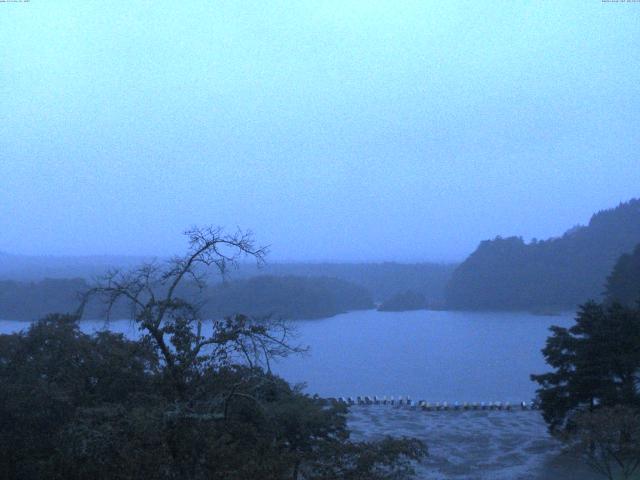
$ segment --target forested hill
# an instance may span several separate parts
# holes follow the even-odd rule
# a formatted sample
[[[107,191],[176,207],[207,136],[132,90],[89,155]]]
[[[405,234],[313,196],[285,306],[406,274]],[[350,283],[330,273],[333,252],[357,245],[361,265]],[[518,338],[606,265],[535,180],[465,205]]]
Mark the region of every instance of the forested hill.
[[[368,291],[359,285],[340,279],[328,277],[264,276],[257,276],[246,279],[214,285],[208,289],[203,309],[210,317],[215,318],[241,313],[252,316],[270,316],[288,319],[308,319],[329,317],[352,310],[363,310],[373,308],[373,301]]]
[[[0,280],[12,280],[26,282],[41,281],[45,279],[63,279],[78,278],[91,279],[115,268],[124,269],[134,268],[142,263],[152,261],[154,257],[105,255],[81,256],[44,256],[16,255],[0,251]]]
[[[367,290],[362,287],[340,279],[324,277],[260,276],[211,285],[203,294],[204,302],[201,307],[205,316],[212,318],[220,318],[238,313],[254,316],[270,316],[289,319],[304,319],[328,317],[348,311],[373,308],[373,301]],[[85,279],[47,279],[37,282],[0,281],[0,319],[36,320],[50,313],[74,313],[79,305],[79,293],[87,290],[90,285]],[[90,303],[85,311],[85,318],[102,318],[106,312],[103,305]],[[116,305],[111,318],[128,318],[130,311],[125,305]],[[189,299],[194,295],[195,289],[187,286],[179,295]]]
[[[427,302],[432,305],[442,305],[444,301],[444,295],[445,287],[457,264],[428,262],[412,263],[383,262],[377,263],[305,263],[268,263],[259,270],[250,265],[243,265],[238,272],[234,273],[235,278],[259,275],[313,277],[323,276],[341,279],[361,286],[371,293],[374,301],[383,303],[393,296],[410,290],[424,295]]]
[[[505,309],[552,310],[572,308],[588,299],[600,299],[604,291],[607,278],[620,255],[631,252],[640,241],[640,199],[633,199],[612,209],[601,211],[593,215],[588,225],[572,228],[561,237],[525,243],[521,237],[498,238],[481,242],[479,246],[454,272],[446,288],[446,301],[449,308],[478,310]]]
[[[369,263],[269,262],[258,270],[255,265],[248,263],[241,264],[238,270],[232,272],[232,277],[236,280],[259,276],[331,277],[353,283],[365,288],[372,296],[374,301],[382,302],[397,294],[410,290],[423,294],[430,305],[443,305],[445,286],[457,264],[428,262],[410,263],[385,262],[377,263]],[[142,263],[152,261],[153,257],[113,256],[34,256],[14,255],[0,252],[0,281],[7,280],[26,282],[39,282],[45,279],[58,279],[81,278],[89,281],[114,268],[128,270]],[[220,281],[218,271],[212,271],[210,282],[215,283]]]

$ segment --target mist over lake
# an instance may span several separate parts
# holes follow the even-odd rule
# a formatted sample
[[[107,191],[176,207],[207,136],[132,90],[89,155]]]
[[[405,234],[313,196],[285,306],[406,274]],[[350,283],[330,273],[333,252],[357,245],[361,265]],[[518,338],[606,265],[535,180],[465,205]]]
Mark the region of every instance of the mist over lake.
[[[545,480],[640,479],[640,48],[640,0],[561,0],[542,2],[341,0],[280,2],[151,2],[0,0],[1,77],[0,114],[5,128],[0,142],[0,480]]]
[[[383,312],[368,310],[350,312],[330,318],[292,322],[296,335],[295,342],[310,347],[309,353],[278,360],[272,364],[273,370],[290,382],[307,384],[306,392],[326,397],[369,395],[408,396],[415,400],[422,399],[432,402],[510,402],[531,401],[536,386],[529,378],[530,373],[539,373],[549,370],[541,353],[550,325],[568,326],[574,321],[571,313],[555,316],[543,316],[520,312],[470,312],[436,311]],[[137,336],[137,329],[130,320],[113,320],[108,323],[108,328],[131,337]],[[0,333],[8,333],[27,327],[24,322],[0,321]],[[104,320],[81,322],[81,328],[87,333],[105,328]]]

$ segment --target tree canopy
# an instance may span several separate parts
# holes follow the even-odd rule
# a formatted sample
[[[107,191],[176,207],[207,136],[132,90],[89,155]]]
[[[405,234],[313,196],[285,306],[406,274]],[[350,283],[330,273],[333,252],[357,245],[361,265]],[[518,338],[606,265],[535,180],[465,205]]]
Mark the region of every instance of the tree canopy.
[[[350,439],[344,405],[308,395],[271,373],[270,362],[274,357],[296,353],[303,349],[291,343],[286,322],[236,315],[219,320],[204,320],[197,302],[181,297],[180,283],[188,280],[204,291],[207,279],[203,269],[213,266],[223,273],[244,254],[261,261],[265,250],[254,246],[251,236],[241,233],[227,235],[217,229],[195,229],[188,232],[190,246],[187,254],[162,264],[150,263],[128,271],[112,271],[88,291],[77,315],[51,315],[16,334],[0,336],[0,478],[99,479],[223,479],[227,480],[266,479],[322,480],[337,479],[400,479],[412,474],[412,462],[426,454],[426,447],[418,440],[386,438],[376,442],[360,442]],[[87,336],[78,326],[82,308],[92,298],[101,298],[109,308],[122,301],[129,307],[130,317],[142,333],[136,342],[106,331]]]
[[[608,306],[589,301],[579,309],[575,325],[570,328],[551,327],[552,334],[548,339],[543,353],[548,364],[553,368],[552,372],[531,376],[540,386],[537,393],[544,417],[553,431],[571,429],[573,415],[601,407],[620,405],[640,405],[640,398],[637,390],[640,375],[640,310],[616,304]]]
[[[210,318],[219,318],[240,313],[255,316],[271,316],[292,319],[324,318],[348,311],[373,308],[373,303],[370,294],[366,289],[351,282],[330,277],[272,276],[261,275],[244,279],[231,278],[223,282],[210,283],[203,291],[193,282],[185,281],[178,291],[182,297],[199,302],[202,314]],[[0,281],[0,319],[32,320],[41,318],[50,312],[72,313],[78,305],[78,293],[89,289],[90,285],[85,279],[47,279],[37,282]],[[94,301],[85,306],[85,318],[105,318],[104,306]],[[111,316],[125,318],[129,315],[129,306],[123,300],[112,307]]]

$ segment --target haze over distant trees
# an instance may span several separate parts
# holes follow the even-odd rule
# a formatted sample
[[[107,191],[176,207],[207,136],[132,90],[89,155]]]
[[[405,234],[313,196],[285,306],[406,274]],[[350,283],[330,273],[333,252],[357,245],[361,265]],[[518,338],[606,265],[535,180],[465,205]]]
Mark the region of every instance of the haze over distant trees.
[[[221,273],[243,256],[261,262],[266,250],[254,244],[251,235],[240,232],[229,236],[217,228],[196,228],[186,232],[190,243],[186,254],[164,262],[146,263],[127,271],[115,271],[104,276],[81,296],[84,307],[92,298],[110,308],[123,304],[142,335],[136,342],[105,330],[88,336],[78,327],[82,306],[75,315],[51,315],[31,324],[26,331],[0,337],[0,479],[137,479],[234,480],[259,479],[324,480],[349,479],[397,480],[413,476],[413,463],[426,455],[426,446],[418,439],[385,437],[374,441],[351,440],[345,405],[305,394],[271,372],[271,360],[304,352],[306,348],[293,343],[286,320],[254,319],[240,313],[220,320],[202,317],[200,294],[206,293],[208,275],[203,268],[216,268]]]
[[[378,309],[380,311],[405,311],[427,309],[428,304],[424,295],[415,291],[407,290],[407,291],[395,294],[380,305]]]
[[[37,282],[20,282],[8,280],[0,281],[0,319],[15,320],[35,320],[41,318],[50,313],[59,312],[73,312],[79,305],[79,292],[88,289],[88,284],[84,279],[77,278],[73,279],[47,279]]]
[[[620,256],[631,251],[640,241],[640,200],[634,199],[612,209],[601,211],[593,215],[588,225],[571,228],[561,237],[527,243],[520,237],[498,238],[481,242],[479,246],[454,272],[446,290],[447,307],[457,309],[511,310],[526,309],[571,309],[588,299],[601,299],[606,278]]]
[[[379,302],[395,310],[416,307],[416,298],[420,295],[420,303],[430,308],[485,310],[529,310],[552,311],[572,309],[587,299],[602,300],[608,275],[621,255],[628,254],[611,274],[608,295],[619,295],[622,303],[629,303],[632,293],[616,279],[624,269],[638,270],[639,252],[630,253],[640,242],[640,200],[633,199],[614,208],[594,214],[587,225],[573,227],[560,237],[526,243],[521,237],[499,237],[481,242],[477,249],[461,264],[415,263],[273,263],[258,267],[240,263],[229,285],[217,285],[217,279],[211,282],[211,300],[205,307],[215,314],[226,313],[238,307],[245,311],[274,313],[289,318],[317,318],[355,309],[371,308],[373,302]],[[38,318],[51,311],[69,311],[59,305],[68,301],[73,285],[105,273],[111,267],[126,267],[141,260],[133,257],[24,257],[0,253],[0,318]],[[406,292],[415,292],[414,299],[409,301]],[[15,280],[35,282],[31,284],[16,284]],[[45,273],[58,280],[42,279]],[[45,292],[59,292],[46,299]],[[27,296],[29,288],[34,289],[32,298]],[[56,308],[49,308],[48,302],[54,302]]]
[[[344,280],[328,277],[266,276],[259,276],[215,285],[209,288],[206,294],[208,299],[203,306],[203,311],[214,319],[242,312],[247,315],[258,316],[270,315],[290,319],[307,319],[328,317],[353,310],[373,309],[373,302],[369,293],[365,288]]]
[[[444,302],[444,288],[454,268],[455,264],[421,263],[281,263],[265,264],[259,268],[242,262],[230,275],[230,280],[223,283],[215,274],[211,275],[207,302],[203,307],[212,315],[227,314],[238,311],[260,314],[269,313],[295,319],[328,317],[346,311],[373,308],[373,302],[385,302],[395,295],[412,290],[425,298],[423,304],[441,306]],[[72,312],[77,301],[76,292],[85,289],[90,281],[115,268],[129,268],[139,262],[151,261],[151,258],[109,256],[95,257],[31,257],[0,253],[0,319],[38,319],[51,312]],[[89,313],[97,318],[102,315],[98,308],[89,307]]]
[[[181,293],[187,298],[193,298],[196,294],[203,300],[199,305],[201,312],[209,318],[218,318],[239,313],[255,316],[270,316],[289,319],[307,319],[328,317],[349,311],[373,308],[373,300],[366,289],[347,281],[328,277],[259,276],[209,285],[204,292],[197,292],[195,286],[187,283],[181,287]],[[89,283],[83,279],[47,279],[37,282],[0,281],[0,319],[35,320],[53,312],[74,313],[80,303],[78,292],[89,289]],[[103,318],[106,312],[100,304],[93,302],[85,307],[85,318]],[[125,305],[116,304],[111,313],[111,318],[125,318],[128,314]]]
[[[442,304],[444,300],[444,288],[457,264],[428,262],[418,263],[399,263],[393,262],[371,263],[323,263],[301,262],[279,263],[275,262],[266,264],[258,268],[253,264],[241,263],[231,277],[238,280],[263,275],[272,276],[331,277],[348,281],[366,288],[372,296],[374,301],[381,302],[400,292],[411,290],[424,294],[430,303]],[[103,256],[58,257],[50,256],[33,256],[13,255],[0,252],[0,280],[12,280],[36,282],[46,279],[59,279],[82,278],[89,280],[101,275],[114,268],[130,268],[140,263],[153,260],[149,257]],[[220,279],[213,273],[210,283],[219,283]]]
[[[47,278],[58,279],[83,278],[89,280],[97,276],[105,274],[109,270],[115,268],[131,268],[140,263],[152,260],[152,257],[121,256],[115,255],[75,256],[16,255],[0,251],[0,280],[35,281],[40,281]]]

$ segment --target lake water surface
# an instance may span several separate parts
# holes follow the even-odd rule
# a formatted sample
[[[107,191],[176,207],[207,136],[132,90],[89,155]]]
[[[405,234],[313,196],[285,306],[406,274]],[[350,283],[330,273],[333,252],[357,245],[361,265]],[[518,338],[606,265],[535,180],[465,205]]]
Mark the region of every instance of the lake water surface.
[[[275,369],[291,382],[307,381],[309,392],[325,396],[400,395],[436,402],[508,401],[513,402],[532,399],[536,386],[529,379],[530,374],[549,370],[540,351],[544,346],[550,324],[569,326],[574,322],[572,313],[556,317],[535,316],[527,313],[481,313],[438,311],[391,312],[359,311],[319,321],[298,322],[299,341],[311,347],[309,355],[280,362]]]
[[[291,382],[307,382],[307,392],[324,396],[399,395],[436,402],[522,401],[532,399],[536,386],[529,379],[530,374],[548,370],[541,353],[550,325],[570,326],[573,322],[573,314],[550,317],[511,312],[489,313],[438,311],[380,312],[374,310],[351,312],[326,319],[295,322],[298,343],[311,347],[305,356],[295,356],[277,362],[272,369]],[[135,327],[128,321],[110,321],[109,328],[132,336],[136,335]],[[0,334],[25,329],[25,322],[0,321]],[[82,328],[88,332],[103,328],[104,321],[85,321]]]

